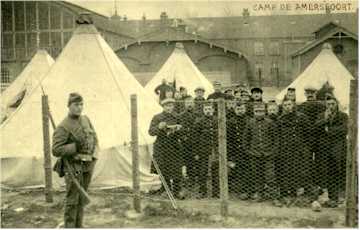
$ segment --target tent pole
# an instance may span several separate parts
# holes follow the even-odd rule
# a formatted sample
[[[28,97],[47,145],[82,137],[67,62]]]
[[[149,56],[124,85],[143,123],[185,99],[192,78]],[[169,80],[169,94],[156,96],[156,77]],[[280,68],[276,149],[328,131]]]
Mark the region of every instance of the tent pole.
[[[42,115],[43,137],[44,159],[45,181],[45,196],[46,202],[51,203],[53,202],[52,189],[52,169],[51,165],[50,146],[50,142],[49,123],[49,119],[48,100],[48,96],[46,95],[42,95]]]
[[[141,212],[140,186],[139,173],[139,156],[138,135],[138,122],[137,101],[137,95],[133,94],[132,96],[131,94],[131,140],[132,160],[132,164],[133,186],[134,198],[133,202],[134,208],[137,213]]]

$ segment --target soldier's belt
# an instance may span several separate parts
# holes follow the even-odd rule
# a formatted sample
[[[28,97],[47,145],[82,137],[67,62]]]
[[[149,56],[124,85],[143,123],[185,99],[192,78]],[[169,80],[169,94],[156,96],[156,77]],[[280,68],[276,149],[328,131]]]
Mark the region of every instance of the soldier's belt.
[[[84,154],[81,153],[77,154],[75,157],[74,155],[74,160],[84,161],[87,162],[89,161],[93,161],[93,155],[88,154]]]

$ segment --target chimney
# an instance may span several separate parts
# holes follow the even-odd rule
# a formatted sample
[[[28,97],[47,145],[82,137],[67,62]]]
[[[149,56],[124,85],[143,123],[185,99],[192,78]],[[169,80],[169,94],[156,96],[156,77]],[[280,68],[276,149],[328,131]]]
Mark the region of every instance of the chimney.
[[[162,25],[166,25],[168,22],[168,16],[166,12],[161,12],[160,17],[160,21]]]
[[[146,16],[144,12],[142,16],[142,21],[146,21]]]
[[[330,15],[331,14],[331,10],[329,5],[327,5],[325,9],[326,15]]]
[[[250,15],[249,10],[248,8],[244,8],[242,14],[244,22],[244,25],[248,25],[249,23],[249,19]]]

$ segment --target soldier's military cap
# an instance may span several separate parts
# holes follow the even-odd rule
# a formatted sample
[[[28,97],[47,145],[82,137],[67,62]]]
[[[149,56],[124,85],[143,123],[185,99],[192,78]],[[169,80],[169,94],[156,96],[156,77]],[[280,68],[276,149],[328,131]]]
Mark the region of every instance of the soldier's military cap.
[[[268,103],[268,105],[276,105],[277,104],[275,100],[269,100]]]
[[[288,91],[295,91],[296,89],[292,87],[291,87],[286,90]]]
[[[213,84],[214,85],[220,85],[222,84],[218,81],[214,81]]]
[[[263,90],[262,89],[258,87],[255,87],[251,89],[251,93],[258,92],[263,93]]]
[[[265,104],[261,102],[257,102],[259,103],[255,103],[253,104],[253,108],[254,112],[256,110],[265,110]]]
[[[304,91],[307,92],[315,92],[318,90],[316,88],[311,86],[308,86],[304,88]]]
[[[327,100],[333,100],[337,101],[336,97],[332,94],[330,93],[326,93],[325,98]]]
[[[205,92],[205,89],[202,87],[198,87],[196,88],[195,88],[194,92],[201,91]]]
[[[163,106],[170,103],[175,103],[175,99],[171,98],[166,98],[168,99],[165,99],[161,101],[161,105]]]
[[[246,90],[241,90],[241,94],[242,96],[245,95],[249,95],[249,92]]]
[[[231,89],[227,89],[223,92],[226,93],[230,91],[234,91]]]
[[[74,92],[75,93],[71,93],[69,94],[68,105],[69,106],[73,103],[78,102],[82,102],[83,100],[82,96],[78,93]]]
[[[214,102],[215,101],[213,101],[208,100],[204,102],[203,105],[204,106],[213,106]]]

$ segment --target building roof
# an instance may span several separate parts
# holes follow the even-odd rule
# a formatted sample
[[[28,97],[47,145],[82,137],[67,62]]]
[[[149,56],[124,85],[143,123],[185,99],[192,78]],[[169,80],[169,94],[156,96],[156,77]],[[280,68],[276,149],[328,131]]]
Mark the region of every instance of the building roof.
[[[336,21],[345,28],[355,34],[358,34],[357,13],[341,13],[337,14],[333,13],[328,15],[324,14],[290,15],[253,16],[245,17],[204,18],[196,18],[184,19],[185,23],[202,35],[210,39],[252,38],[266,38],[289,37],[312,37],[314,31],[328,22],[332,21]]]
[[[239,16],[231,17],[204,17],[181,19],[176,19],[185,23],[189,32],[195,32],[208,39],[231,39],[254,38],[268,38],[291,37],[313,37],[313,32],[329,22],[336,21],[343,27],[354,34],[358,35],[358,26],[357,13],[332,13],[328,14],[285,15],[250,16],[248,17]],[[89,10],[88,11],[94,13],[94,24],[102,29],[135,38],[141,37],[150,33],[155,32],[164,27],[164,23],[168,26],[174,23],[175,18],[168,18],[161,20],[159,15],[159,20],[150,20],[146,19],[138,20],[111,20],[110,18]],[[85,10],[84,8],[68,2],[62,2],[72,8],[78,13]]]
[[[187,32],[186,32],[184,27],[179,26],[177,27],[164,27],[153,32],[144,35],[121,47],[119,49],[126,49],[130,46],[136,44],[140,44],[144,42],[161,42],[165,41],[172,42],[193,41],[207,44],[211,47],[217,47],[222,49],[226,52],[231,52],[236,54],[240,57],[244,57],[247,58],[245,53],[240,52],[238,49],[234,49],[230,47],[211,41],[199,35]]]
[[[332,22],[331,22],[322,27],[329,27],[330,24],[335,27],[329,28],[329,29],[326,34],[325,34],[321,37],[309,43],[297,50],[292,54],[291,55],[293,58],[306,52],[316,46],[322,43],[326,40],[340,33],[340,35],[343,34],[348,37],[350,37],[354,39],[354,40],[358,40],[358,39],[357,35],[351,32],[345,28],[341,26],[337,25]],[[315,31],[316,32],[317,32],[322,29],[321,28]]]

